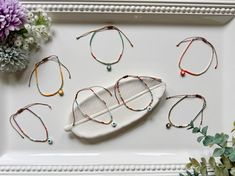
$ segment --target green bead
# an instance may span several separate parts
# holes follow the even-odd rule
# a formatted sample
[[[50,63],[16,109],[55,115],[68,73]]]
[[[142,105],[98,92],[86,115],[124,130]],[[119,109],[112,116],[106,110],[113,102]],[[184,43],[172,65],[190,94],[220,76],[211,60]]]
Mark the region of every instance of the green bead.
[[[111,65],[107,65],[107,70],[110,72],[112,69]]]

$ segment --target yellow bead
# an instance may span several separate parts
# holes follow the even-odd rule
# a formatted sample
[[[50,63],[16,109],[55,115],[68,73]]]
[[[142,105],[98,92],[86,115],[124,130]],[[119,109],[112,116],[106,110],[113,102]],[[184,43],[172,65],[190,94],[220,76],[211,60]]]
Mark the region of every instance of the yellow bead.
[[[64,94],[64,92],[61,88],[58,92],[60,96],[63,96]]]

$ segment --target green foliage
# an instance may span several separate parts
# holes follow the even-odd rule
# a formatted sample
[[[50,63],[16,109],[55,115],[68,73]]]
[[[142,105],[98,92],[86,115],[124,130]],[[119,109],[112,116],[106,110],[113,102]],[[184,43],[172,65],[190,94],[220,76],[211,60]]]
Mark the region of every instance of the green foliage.
[[[229,141],[229,135],[222,133],[217,133],[213,136],[207,134],[208,128],[208,126],[202,127],[204,128],[196,127],[194,125],[192,121],[189,125],[188,130],[192,130],[192,133],[200,135],[197,137],[197,141],[207,147],[218,146],[214,149],[213,153],[213,157],[212,155],[207,162],[205,158],[201,158],[201,159],[200,163],[197,159],[193,158],[189,158],[190,162],[186,165],[187,171],[186,170],[186,175],[181,173],[180,172],[180,176],[197,176],[199,175],[204,176],[208,176],[208,172],[212,170],[214,172],[215,176],[235,176],[235,138],[233,135],[232,138],[232,142],[230,146]],[[235,121],[233,124],[233,128],[232,133],[235,132]]]

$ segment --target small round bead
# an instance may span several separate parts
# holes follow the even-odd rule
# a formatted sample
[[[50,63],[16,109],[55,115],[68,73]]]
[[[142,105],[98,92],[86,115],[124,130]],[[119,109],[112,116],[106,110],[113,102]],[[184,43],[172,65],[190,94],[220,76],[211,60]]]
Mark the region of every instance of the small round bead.
[[[150,106],[146,109],[149,111],[153,110],[152,109],[152,107]]]
[[[109,73],[112,69],[111,65],[107,65],[107,71],[109,71]]]
[[[166,126],[167,129],[170,129],[172,125],[169,123],[167,123]]]
[[[114,122],[112,122],[112,127],[116,128],[115,127],[118,125]]]
[[[180,73],[183,78],[185,75],[185,71],[183,70],[181,70]]]
[[[52,145],[53,144],[53,140],[49,138],[48,140],[48,144]]]
[[[62,96],[64,95],[64,92],[61,88],[58,92],[59,95]]]

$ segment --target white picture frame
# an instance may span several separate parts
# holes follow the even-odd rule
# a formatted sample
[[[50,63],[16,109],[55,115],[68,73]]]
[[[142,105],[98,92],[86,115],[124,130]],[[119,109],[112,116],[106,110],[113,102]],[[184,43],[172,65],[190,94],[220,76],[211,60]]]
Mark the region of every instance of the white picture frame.
[[[198,24],[199,23],[207,23],[214,22],[224,25],[234,18],[235,14],[235,0],[164,0],[158,1],[154,0],[150,1],[146,0],[115,0],[111,1],[107,0],[88,0],[90,1],[82,0],[77,1],[75,0],[71,1],[53,0],[48,1],[40,0],[42,1],[25,0],[23,3],[29,11],[34,11],[41,8],[52,15],[56,21],[64,21],[72,15],[92,15],[96,16],[94,20],[106,21],[108,18],[104,15],[114,16],[118,14],[127,16],[126,20],[128,20],[128,16],[136,15],[142,18],[135,20],[138,24],[138,20],[155,21],[173,22],[175,18]],[[29,161],[26,164],[14,165],[6,163],[0,163],[0,175],[61,175],[85,175],[90,176],[97,175],[112,175],[125,176],[130,175],[147,176],[155,176],[159,175],[164,176],[173,176],[185,171],[185,163],[178,163],[176,159],[170,164],[159,164],[158,161],[156,165],[152,160],[148,163],[139,161],[135,164],[131,163],[112,163],[112,162],[104,164],[102,163],[86,164],[85,159],[83,164],[77,164],[72,162],[72,161],[65,165],[53,165],[53,160],[60,159],[52,156],[50,160],[44,164],[35,164],[31,165]],[[125,155],[120,154],[119,158],[124,158]],[[100,18],[97,14],[101,14]],[[166,18],[163,21],[162,18]]]

